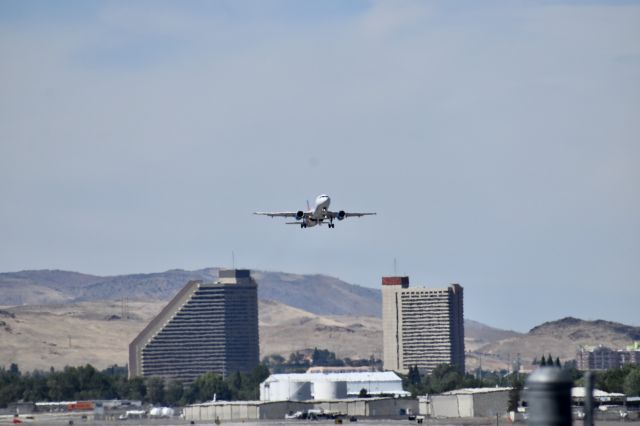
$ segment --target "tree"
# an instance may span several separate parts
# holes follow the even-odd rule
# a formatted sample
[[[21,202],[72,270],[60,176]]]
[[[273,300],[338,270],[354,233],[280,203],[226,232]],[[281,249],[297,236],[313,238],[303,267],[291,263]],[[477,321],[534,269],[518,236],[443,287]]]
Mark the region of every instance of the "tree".
[[[636,366],[633,370],[628,373],[624,380],[623,388],[624,392],[627,396],[640,396],[640,367]]]
[[[344,361],[336,358],[335,353],[325,349],[320,350],[316,347],[314,350],[312,357],[312,364],[315,366],[340,366],[344,365]]]
[[[32,374],[27,373],[23,376],[24,390],[21,398],[26,401],[41,401],[46,400],[48,395],[47,378],[45,373],[36,370]]]
[[[455,366],[447,364],[443,364],[438,366],[428,375],[424,377],[420,385],[414,388],[412,392],[417,394],[432,393],[440,393],[460,388],[469,387],[476,387],[481,383],[471,375],[463,373]]]
[[[541,358],[540,362],[540,366],[544,366],[543,367],[547,365],[544,355]]]
[[[126,392],[128,399],[137,400],[142,400],[146,397],[147,389],[143,379],[140,377],[134,377],[127,381]]]
[[[598,372],[595,376],[595,387],[599,389],[609,392],[622,393],[625,379],[630,371],[630,366],[625,366],[622,368],[611,369],[602,372]]]
[[[562,366],[561,362],[560,361],[559,357],[556,357],[555,366],[559,368],[563,367]]]
[[[548,357],[546,362],[547,366],[554,366],[554,362],[552,357],[550,353],[549,352]]]
[[[366,388],[362,388],[359,392],[359,397],[362,398],[366,398],[368,397],[368,393]]]
[[[12,363],[10,365],[9,372],[12,376],[13,375],[17,377],[20,377],[21,374],[18,366],[16,363]]]
[[[161,404],[165,402],[165,386],[164,379],[160,377],[151,377],[147,379],[146,387],[147,385],[147,399],[153,404]]]
[[[76,395],[81,390],[76,367],[65,367],[63,371],[56,371],[50,374],[47,379],[48,395],[49,400],[55,401],[70,400],[76,399]]]
[[[207,372],[197,378],[191,385],[188,394],[189,397],[193,399],[191,402],[200,401],[200,402],[211,401],[215,397],[219,400],[229,400],[231,397],[231,392],[227,384],[220,375],[212,372]]]
[[[266,365],[260,364],[255,367],[250,376],[251,383],[259,385],[261,383],[269,377],[271,373],[270,373],[269,369]]]
[[[180,405],[181,399],[183,398],[184,390],[183,385],[180,381],[176,380],[172,380],[167,384],[166,397],[166,402],[171,405]]]
[[[417,365],[409,367],[408,378],[410,384],[413,385],[418,385],[421,381],[421,376]]]

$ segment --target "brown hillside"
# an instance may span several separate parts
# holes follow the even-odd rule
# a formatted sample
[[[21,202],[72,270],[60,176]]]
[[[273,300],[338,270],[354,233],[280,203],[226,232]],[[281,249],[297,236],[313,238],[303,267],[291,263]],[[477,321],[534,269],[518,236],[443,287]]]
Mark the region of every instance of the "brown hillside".
[[[506,363],[509,359],[514,360],[518,353],[521,355],[522,360],[529,363],[535,358],[550,354],[554,357],[558,357],[563,361],[575,359],[576,352],[580,346],[601,344],[613,348],[623,348],[635,340],[640,340],[640,328],[603,320],[589,321],[568,317],[555,321],[547,322],[532,329],[526,334],[487,344],[478,348],[477,352],[484,354],[486,360],[495,359]]]
[[[165,305],[167,301],[129,301],[130,318],[122,320],[121,304],[117,301],[101,302],[80,302],[75,304],[4,307],[0,310],[0,365],[18,364],[22,370],[61,368],[67,365],[81,365],[90,363],[100,369],[115,364],[123,365],[127,363],[129,343],[139,332]],[[381,358],[381,320],[374,317],[346,316],[321,316],[273,301],[259,301],[261,356],[277,353],[287,357],[292,351],[316,347],[329,349],[337,353],[340,357],[367,358],[372,355]]]

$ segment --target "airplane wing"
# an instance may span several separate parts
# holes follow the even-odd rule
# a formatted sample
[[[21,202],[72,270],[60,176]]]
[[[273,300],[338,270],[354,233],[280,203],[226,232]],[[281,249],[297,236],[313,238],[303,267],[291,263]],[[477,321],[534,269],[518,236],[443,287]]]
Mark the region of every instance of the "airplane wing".
[[[327,211],[325,214],[327,218],[331,219],[331,218],[335,219],[336,218],[340,220],[341,220],[348,217],[358,217],[370,215],[374,215],[378,214],[374,212],[360,213],[354,213],[342,211],[337,212]]]
[[[255,212],[252,214],[257,215],[263,215],[272,217],[291,217],[296,218],[298,213],[299,212]],[[304,218],[308,217],[309,213],[304,211],[303,216]]]

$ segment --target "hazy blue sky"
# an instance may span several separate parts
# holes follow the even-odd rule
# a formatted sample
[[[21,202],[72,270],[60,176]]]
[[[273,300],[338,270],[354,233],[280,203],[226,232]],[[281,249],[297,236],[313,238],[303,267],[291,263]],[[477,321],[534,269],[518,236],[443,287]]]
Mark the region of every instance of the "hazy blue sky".
[[[106,275],[230,265],[232,249],[240,267],[303,273],[326,273],[359,285],[379,287],[381,275],[393,274],[393,258],[414,285],[442,286],[455,281],[465,286],[465,316],[493,325],[524,330],[541,322],[571,315],[587,319],[603,318],[640,326],[640,3],[580,1],[501,2],[341,1],[64,2],[0,1],[0,272],[51,267]],[[250,215],[255,210],[297,210],[320,193],[329,193],[336,209],[378,211],[378,216],[341,222],[333,229],[298,229],[279,220]]]

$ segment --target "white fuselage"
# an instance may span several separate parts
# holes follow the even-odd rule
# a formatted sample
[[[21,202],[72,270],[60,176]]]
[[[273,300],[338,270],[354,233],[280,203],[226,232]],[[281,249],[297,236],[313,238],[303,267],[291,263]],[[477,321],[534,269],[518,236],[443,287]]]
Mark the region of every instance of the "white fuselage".
[[[320,224],[326,217],[326,213],[329,207],[331,201],[329,195],[323,194],[316,197],[314,206],[310,213],[309,217],[305,221],[306,225],[310,227]]]

